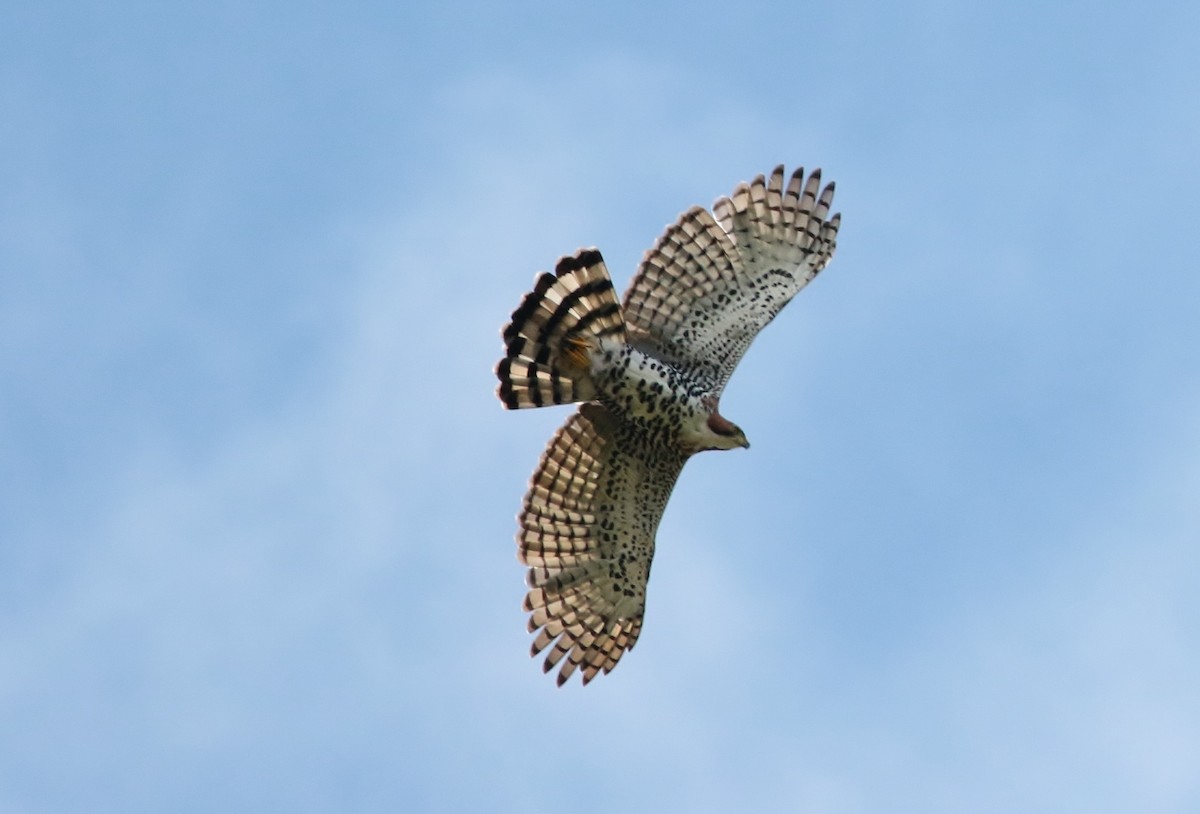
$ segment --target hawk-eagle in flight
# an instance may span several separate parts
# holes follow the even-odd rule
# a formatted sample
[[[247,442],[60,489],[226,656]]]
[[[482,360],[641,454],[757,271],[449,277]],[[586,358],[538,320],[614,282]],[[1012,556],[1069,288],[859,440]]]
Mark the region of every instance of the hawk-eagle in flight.
[[[782,166],[716,201],[711,211],[696,206],[683,213],[647,252],[621,304],[598,249],[584,249],[559,261],[553,274],[541,273],[503,331],[506,353],[497,367],[499,399],[510,409],[583,402],[550,441],[533,476],[519,519],[518,557],[529,568],[526,601],[534,656],[549,647],[543,669],[548,672],[561,663],[557,678],[560,686],[579,668],[585,685],[600,672],[609,672],[640,635],[656,531],[675,482],[687,458],[700,451],[750,446],[741,429],[718,413],[719,398],[734,369],[757,334],[828,263],[834,253],[840,214],[829,215],[835,184],[821,188],[819,169],[806,177],[800,168],[786,180]]]

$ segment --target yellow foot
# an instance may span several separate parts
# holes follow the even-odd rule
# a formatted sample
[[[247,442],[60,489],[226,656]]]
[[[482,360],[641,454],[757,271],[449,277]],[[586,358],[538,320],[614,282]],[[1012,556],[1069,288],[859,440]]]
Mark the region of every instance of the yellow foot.
[[[587,370],[590,366],[590,352],[593,344],[586,338],[578,336],[568,336],[563,341],[562,360],[567,367],[581,371]]]

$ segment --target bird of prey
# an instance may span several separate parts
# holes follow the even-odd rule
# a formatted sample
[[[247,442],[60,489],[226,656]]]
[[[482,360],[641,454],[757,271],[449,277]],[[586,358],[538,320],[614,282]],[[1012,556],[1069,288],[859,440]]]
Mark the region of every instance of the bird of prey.
[[[757,334],[831,260],[841,214],[829,215],[835,184],[821,188],[820,169],[805,177],[802,167],[786,179],[782,165],[716,201],[711,210],[696,206],[683,213],[646,253],[622,303],[617,296],[600,252],[593,247],[559,259],[554,274],[541,273],[502,332],[507,353],[497,366],[499,399],[510,409],[583,402],[550,441],[533,476],[518,521],[518,557],[528,568],[525,603],[534,656],[549,648],[543,667],[547,673],[561,663],[556,682],[561,686],[579,669],[585,685],[601,672],[608,673],[640,635],[657,528],[675,482],[688,458],[699,451],[750,447],[743,430],[719,413],[719,398],[735,367]]]

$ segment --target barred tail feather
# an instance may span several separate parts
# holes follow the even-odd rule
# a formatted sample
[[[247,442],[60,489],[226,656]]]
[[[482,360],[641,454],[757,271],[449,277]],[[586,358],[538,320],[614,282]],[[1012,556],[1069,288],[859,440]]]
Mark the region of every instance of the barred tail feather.
[[[554,275],[543,273],[536,279],[535,286],[513,313],[511,321],[502,331],[507,353],[495,369],[500,382],[497,394],[508,409],[515,409],[592,400],[597,392],[590,376],[589,352],[597,347],[600,339],[626,340],[625,324],[620,305],[600,252],[595,249],[585,249],[559,260]]]

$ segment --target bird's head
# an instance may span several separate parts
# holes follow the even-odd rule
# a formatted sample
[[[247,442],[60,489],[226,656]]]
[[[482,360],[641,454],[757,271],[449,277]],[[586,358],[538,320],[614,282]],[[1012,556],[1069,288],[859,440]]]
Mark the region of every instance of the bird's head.
[[[718,413],[714,412],[708,417],[707,426],[712,434],[710,449],[731,449],[740,447],[749,449],[750,445],[743,431],[735,424],[726,419]]]

